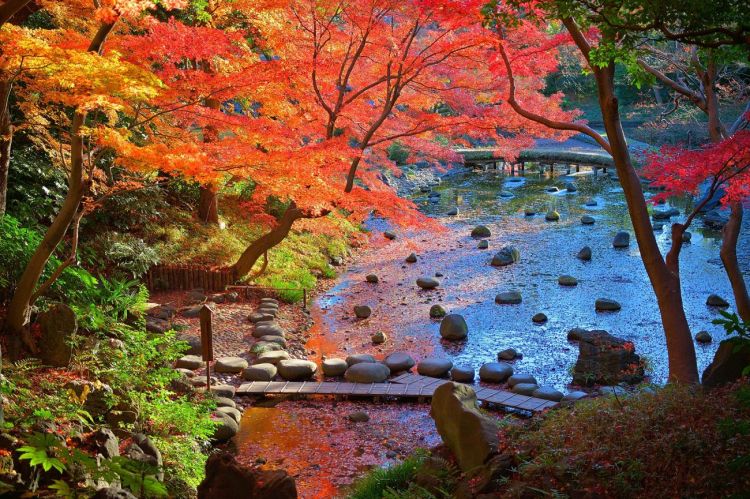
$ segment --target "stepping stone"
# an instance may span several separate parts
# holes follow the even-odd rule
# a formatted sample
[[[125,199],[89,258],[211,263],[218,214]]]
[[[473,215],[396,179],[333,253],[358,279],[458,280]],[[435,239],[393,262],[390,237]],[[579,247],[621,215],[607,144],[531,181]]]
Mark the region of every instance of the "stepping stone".
[[[483,225],[478,225],[472,229],[471,233],[471,237],[478,238],[487,238],[491,237],[491,232],[489,228]]]
[[[379,279],[377,275],[373,274],[370,274],[366,276],[366,282],[371,283],[377,284],[379,281]]]
[[[561,401],[564,395],[563,393],[551,387],[546,386],[542,386],[532,392],[532,396],[538,398],[549,400],[557,402]]]
[[[244,369],[248,367],[248,363],[245,359],[238,357],[223,357],[216,360],[214,367],[215,372],[220,373],[240,373]]]
[[[265,315],[269,315],[275,318],[276,317],[278,313],[278,309],[269,307],[265,307],[258,309],[257,313]]]
[[[371,308],[368,306],[364,305],[360,305],[358,306],[354,306],[354,312],[356,317],[360,319],[365,319],[369,318],[372,312]]]
[[[184,368],[176,368],[175,370],[182,375],[188,378],[192,378],[195,376],[195,372],[192,370]]]
[[[317,369],[317,365],[313,362],[308,360],[294,359],[280,360],[276,365],[279,375],[284,379],[290,381],[305,380],[313,376]]]
[[[236,404],[232,399],[224,397],[215,397],[215,400],[217,407],[229,407],[236,408]]]
[[[373,356],[369,354],[354,354],[347,357],[346,360],[347,365],[350,366],[360,363],[372,363],[377,362]]]
[[[494,383],[502,383],[512,375],[513,375],[513,368],[509,365],[505,363],[495,362],[490,362],[481,366],[479,373],[480,380],[485,382]]]
[[[386,357],[383,362],[390,370],[391,374],[408,371],[416,364],[414,360],[407,352],[393,352]]]
[[[518,304],[522,303],[522,296],[520,292],[516,291],[508,291],[497,294],[494,301],[498,304]]]
[[[577,255],[577,258],[584,261],[590,261],[592,258],[592,251],[590,247],[588,246],[584,246],[579,252]]]
[[[180,314],[184,317],[187,318],[195,318],[199,317],[200,313],[200,311],[203,305],[197,305],[195,306],[186,308],[181,310]]]
[[[716,294],[712,294],[707,297],[706,305],[714,307],[720,307],[724,308],[729,306],[729,304],[726,300]]]
[[[416,284],[421,288],[426,290],[430,290],[438,287],[440,283],[437,279],[430,277],[421,277],[417,279]]]
[[[489,242],[486,240],[480,240],[477,246],[477,249],[488,249],[489,247]]]
[[[533,376],[525,374],[515,374],[510,376],[507,381],[509,386],[512,387],[520,383],[537,384],[537,380]]]
[[[577,286],[578,282],[576,278],[572,276],[568,275],[563,275],[558,278],[558,284],[562,286]]]
[[[346,371],[348,367],[347,363],[344,359],[338,358],[328,358],[322,361],[322,368],[324,376],[331,377],[342,376]]]
[[[621,309],[621,305],[616,301],[611,299],[603,298],[598,298],[595,303],[595,309],[598,311],[618,311]]]
[[[210,392],[216,396],[219,397],[234,398],[236,389],[234,386],[226,384],[218,384],[210,387]]]
[[[406,257],[405,261],[408,263],[416,263],[417,261],[417,257],[415,253],[412,253]]]
[[[277,373],[277,368],[274,364],[268,363],[261,363],[245,368],[243,371],[243,379],[250,381],[272,381]]]
[[[592,225],[595,223],[595,219],[592,217],[588,215],[584,215],[586,216],[581,217],[581,223],[584,225]]]
[[[420,375],[441,378],[448,374],[454,364],[449,359],[439,358],[427,358],[418,363],[417,367],[417,371]]]
[[[615,236],[613,240],[613,248],[624,248],[629,247],[630,243],[630,234],[625,231],[619,231]]]
[[[187,355],[177,360],[175,366],[177,368],[182,368],[191,370],[195,370],[205,366],[205,362],[203,361],[201,357],[194,355]]]
[[[359,363],[348,368],[345,373],[344,377],[347,381],[355,383],[377,383],[384,382],[390,374],[390,370],[386,365],[379,363]]]
[[[547,322],[548,320],[547,316],[543,313],[539,312],[532,317],[532,321],[537,324],[541,324]]]
[[[224,414],[234,419],[237,424],[239,424],[242,416],[241,412],[238,409],[226,406],[221,407],[217,407],[215,412],[220,414]]]
[[[588,393],[581,391],[573,391],[564,395],[561,401],[564,403],[573,403],[584,398],[588,397]]]
[[[515,348],[509,348],[499,352],[497,356],[499,361],[503,360],[508,361],[514,360],[523,357],[519,353]]]
[[[556,211],[550,211],[545,214],[545,220],[548,221],[559,221],[560,219],[560,214]]]
[[[472,383],[475,378],[475,373],[474,369],[470,367],[460,366],[454,366],[450,372],[451,380],[455,382],[466,383]]]
[[[518,383],[512,387],[511,392],[522,395],[530,396],[540,387],[536,384],[528,383]]]
[[[287,348],[287,343],[284,337],[282,336],[271,335],[261,336],[260,341],[263,342],[270,343],[274,343],[278,344],[282,348]]]
[[[255,327],[252,336],[256,338],[260,338],[264,336],[276,336],[285,337],[285,333],[283,329],[278,324],[274,323],[261,323]]]
[[[257,323],[267,321],[273,321],[274,315],[256,312],[252,313],[248,316],[248,320],[252,323]]]
[[[251,353],[257,355],[270,351],[277,351],[284,350],[281,345],[274,342],[260,341],[254,344],[253,344],[250,350]],[[269,338],[267,336],[263,338]]]
[[[266,363],[277,365],[281,361],[290,359],[289,353],[285,351],[281,350],[282,351],[273,351],[265,352],[259,355],[253,363],[255,365]]]

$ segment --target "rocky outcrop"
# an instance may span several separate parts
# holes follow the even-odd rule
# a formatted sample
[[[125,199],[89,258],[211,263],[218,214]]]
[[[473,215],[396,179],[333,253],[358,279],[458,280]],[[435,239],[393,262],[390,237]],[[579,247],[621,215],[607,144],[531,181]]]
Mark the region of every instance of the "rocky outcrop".
[[[71,343],[77,332],[78,326],[75,312],[68,306],[58,302],[39,316],[39,321],[41,337],[39,344],[44,346],[40,352],[40,358],[44,364],[54,367],[68,367],[72,354]]]
[[[633,343],[614,336],[603,330],[593,330],[581,334],[579,341],[579,355],[573,371],[573,384],[588,386],[595,384],[614,384],[622,382],[636,384],[642,381],[644,376],[644,369],[640,357],[636,354]]]
[[[431,407],[431,415],[435,422],[438,431],[443,441],[456,457],[458,463],[462,470],[469,471],[481,466],[496,452],[498,445],[497,427],[495,423],[479,411],[475,392],[470,386],[450,382],[443,384],[434,391]]]
[[[294,479],[282,470],[259,470],[240,465],[231,454],[227,453],[212,454],[208,459],[206,465],[206,477],[198,488],[198,499],[294,499],[298,497]]]
[[[712,362],[708,366],[703,373],[702,380],[703,385],[707,387],[715,387],[736,381],[743,375],[743,370],[750,365],[750,345],[737,338],[730,338],[721,342]]]

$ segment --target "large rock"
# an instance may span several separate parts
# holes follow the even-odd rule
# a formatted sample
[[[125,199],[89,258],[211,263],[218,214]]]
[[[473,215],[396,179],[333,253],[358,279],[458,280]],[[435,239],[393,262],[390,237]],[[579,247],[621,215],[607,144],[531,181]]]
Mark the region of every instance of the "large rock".
[[[359,363],[352,366],[347,369],[344,376],[347,381],[355,383],[369,383],[384,382],[390,374],[390,369],[386,365],[379,363]]]
[[[619,231],[615,236],[613,240],[613,248],[627,248],[630,244],[630,234],[625,231]]]
[[[520,259],[520,253],[518,249],[513,246],[506,246],[493,256],[491,263],[492,266],[505,266],[510,265],[519,261]]]
[[[522,395],[531,396],[533,392],[534,392],[540,387],[536,384],[530,383],[518,383],[512,387],[511,392]]]
[[[289,355],[286,351],[267,351],[258,355],[252,365],[267,363],[278,365],[279,361],[291,359]]]
[[[196,355],[187,355],[177,360],[175,366],[177,368],[182,368],[192,370],[201,369],[199,368],[204,367],[205,363],[202,359],[203,358]]]
[[[296,359],[280,360],[276,365],[280,376],[286,380],[290,381],[305,380],[311,378],[317,370],[317,365],[312,361]]]
[[[430,290],[438,287],[440,283],[437,279],[430,277],[419,277],[416,282],[417,286],[421,288],[426,290]]]
[[[537,380],[534,376],[523,374],[514,374],[507,379],[507,383],[511,388],[518,384],[522,383],[533,384],[537,384]]]
[[[498,362],[490,362],[481,366],[479,372],[480,380],[485,382],[494,383],[501,383],[507,380],[511,376],[513,375],[513,369],[509,364]]]
[[[467,471],[473,470],[483,465],[488,458],[496,451],[499,444],[497,426],[494,421],[481,413],[478,408],[476,395],[473,389],[466,385],[454,383],[445,383],[436,389],[433,396],[431,406],[431,415],[435,422],[437,430],[446,446],[453,452],[462,470]]]
[[[255,499],[294,499],[298,497],[294,479],[282,470],[261,470],[240,465],[230,453],[217,453],[210,456],[206,463],[206,474],[205,478],[198,487],[198,499],[238,499],[242,498]]]
[[[499,304],[520,304],[522,301],[522,294],[518,291],[506,291],[498,294],[495,298],[495,302]]]
[[[46,365],[57,367],[68,367],[72,356],[72,343],[77,333],[78,326],[75,312],[68,306],[61,303],[53,304],[47,311],[40,314],[38,321],[40,326],[41,336],[39,343],[42,347],[39,355],[42,362]]]
[[[189,345],[189,349],[184,353],[191,355],[202,356],[202,346],[200,336],[185,334],[181,334],[176,337],[176,340],[185,342]]]
[[[455,366],[451,369],[450,374],[451,380],[455,382],[468,383],[473,383],[475,376],[475,372],[472,367],[464,366]]]
[[[497,356],[499,361],[509,361],[514,360],[520,356],[519,352],[514,348],[508,348],[499,352]]]
[[[282,327],[275,323],[271,323],[263,322],[257,324],[252,334],[256,338],[260,338],[264,336],[278,336],[285,337],[285,333]]]
[[[582,334],[579,343],[579,355],[573,371],[573,384],[585,386],[590,386],[596,384],[616,384],[622,382],[633,384],[641,382],[644,376],[644,369],[640,358],[635,352],[633,343],[614,336],[603,330],[593,330]]]
[[[743,375],[743,370],[750,365],[750,349],[746,345],[740,348],[736,348],[743,344],[736,338],[732,338],[721,341],[713,360],[703,373],[702,380],[703,385],[707,387],[715,387],[736,381]]]
[[[563,393],[551,387],[543,386],[533,391],[531,395],[534,397],[553,401],[557,402],[561,401],[564,396]]]
[[[391,374],[410,370],[415,364],[414,360],[407,352],[393,352],[386,357],[383,362],[390,370]]]
[[[728,221],[728,217],[718,210],[711,210],[705,214],[703,220],[705,225],[711,228],[716,229],[720,229],[724,227]]]
[[[322,365],[323,375],[330,377],[340,376],[345,373],[348,367],[347,363],[344,359],[336,358],[328,358],[322,361]]]
[[[471,236],[477,238],[482,238],[491,237],[491,232],[489,228],[483,225],[479,225],[474,227],[471,232]]]
[[[426,358],[419,362],[417,366],[417,372],[424,376],[436,377],[438,378],[446,376],[453,366],[453,362],[448,359],[442,358]]]
[[[223,357],[218,359],[217,359],[214,365],[214,371],[218,373],[240,373],[244,369],[248,367],[248,363],[245,359],[238,357]]]
[[[354,354],[348,356],[346,359],[347,366],[351,366],[360,363],[372,363],[377,362],[373,356],[369,354]]]
[[[585,246],[577,253],[577,258],[584,261],[590,261],[592,258],[592,250],[589,246]]]
[[[595,309],[598,311],[618,311],[621,309],[621,305],[617,301],[610,299],[604,298],[600,298],[595,301]]]
[[[463,340],[468,334],[468,326],[463,316],[456,314],[447,314],[442,320],[440,326],[440,333],[441,337],[447,340]]]

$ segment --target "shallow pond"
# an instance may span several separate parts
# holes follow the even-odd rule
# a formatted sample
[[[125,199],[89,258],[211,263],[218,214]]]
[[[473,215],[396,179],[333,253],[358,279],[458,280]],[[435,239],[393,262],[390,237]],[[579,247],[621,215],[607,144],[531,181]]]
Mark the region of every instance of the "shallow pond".
[[[533,374],[541,383],[565,389],[571,379],[570,370],[577,358],[577,346],[565,339],[571,327],[599,328],[633,341],[639,354],[646,357],[652,382],[663,383],[667,376],[667,359],[657,306],[633,237],[629,249],[613,249],[612,238],[620,230],[632,231],[619,184],[603,176],[585,175],[549,178],[530,173],[524,178],[509,178],[496,173],[458,172],[447,177],[435,190],[442,195],[432,202],[425,193],[413,197],[423,211],[446,225],[443,231],[394,229],[400,234],[394,242],[383,238],[382,231],[389,227],[383,221],[373,221],[371,243],[337,280],[335,286],[315,301],[311,311],[315,323],[307,347],[314,361],[326,356],[345,356],[352,353],[371,353],[380,358],[395,350],[409,351],[418,361],[427,356],[448,356],[455,363],[479,368],[482,363],[495,360],[498,351],[511,346],[523,352],[523,359],[514,362],[515,372]],[[296,476],[302,497],[331,497],[368,467],[394,461],[418,447],[429,447],[439,441],[425,404],[405,403],[336,402],[322,401],[285,401],[272,408],[248,408],[237,443],[242,459],[267,458],[267,466],[287,468]],[[683,296],[692,331],[708,330],[714,338],[713,344],[696,346],[700,371],[707,366],[724,332],[710,323],[719,313],[705,305],[706,297],[715,292],[732,302],[730,287],[719,260],[720,233],[703,229],[699,218],[692,230],[692,241],[682,250]],[[440,341],[438,320],[429,319],[429,308],[436,303],[467,318],[469,338],[460,344]],[[500,269],[489,263],[496,250],[511,243],[521,251],[520,262]],[[524,295],[521,305],[496,305],[495,294],[515,288]],[[593,301],[601,296],[620,301],[623,310],[613,313],[596,313]],[[489,249],[479,250],[470,229],[480,223],[490,227]],[[750,248],[747,223],[739,246],[741,269],[750,270]],[[417,277],[443,274],[439,289],[422,291],[415,284]],[[351,424],[345,417],[357,409],[367,411],[372,420],[365,424]],[[352,308],[361,304],[369,305],[374,313],[366,320],[355,319]],[[572,275],[580,281],[576,287],[561,287],[557,280],[562,273]],[[593,260],[585,263],[574,256],[586,244],[593,249]],[[389,337],[384,345],[371,345],[371,335],[381,330]],[[544,325],[533,325],[531,317],[540,310],[550,318]],[[550,209],[560,212],[560,222],[546,222],[543,215]],[[666,231],[657,234],[662,251],[668,249],[670,242]],[[691,201],[677,200],[672,204],[683,213]],[[411,252],[417,253],[419,261],[410,265],[403,260]],[[581,225],[582,215],[594,216],[595,225]],[[366,274],[379,275],[379,284],[365,283]],[[567,181],[577,186],[575,194],[564,191]],[[450,217],[445,214],[457,205],[461,215]],[[524,216],[527,207],[537,210],[537,216]],[[563,192],[546,193],[550,186],[558,186]],[[597,200],[597,207],[584,206],[589,199]]]

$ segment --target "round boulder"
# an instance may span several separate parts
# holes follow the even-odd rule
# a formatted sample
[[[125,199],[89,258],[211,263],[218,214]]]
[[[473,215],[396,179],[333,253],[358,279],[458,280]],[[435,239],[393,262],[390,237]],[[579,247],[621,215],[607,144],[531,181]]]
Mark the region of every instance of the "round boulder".
[[[494,301],[498,304],[520,304],[522,301],[522,296],[520,292],[516,291],[508,291],[504,292],[497,294]]]
[[[393,352],[386,357],[383,362],[390,370],[391,374],[407,371],[414,367],[415,363],[414,359],[406,352]]]
[[[488,249],[489,247],[489,243],[488,241],[483,239],[484,240],[480,240],[477,245],[477,249]]]
[[[621,305],[616,301],[611,299],[603,298],[598,298],[595,303],[595,309],[598,311],[618,311],[621,309]]]
[[[453,362],[448,359],[440,358],[426,358],[417,364],[417,372],[423,376],[438,377],[438,378],[446,376],[453,366]]]
[[[491,232],[489,228],[483,225],[479,225],[474,227],[471,232],[471,236],[475,238],[486,238],[491,237]]]
[[[286,380],[292,381],[308,379],[313,376],[317,369],[317,365],[312,361],[296,359],[280,360],[277,365],[278,373]]]
[[[447,314],[442,320],[440,326],[440,333],[441,337],[447,340],[463,340],[468,334],[468,326],[463,316],[456,314]]]
[[[536,384],[528,383],[518,383],[512,387],[511,392],[522,395],[531,396],[533,392],[537,390],[540,387]]]
[[[375,345],[379,345],[385,343],[387,340],[387,335],[381,331],[377,332],[371,336],[371,342]]]
[[[547,212],[545,215],[545,220],[548,221],[559,221],[560,219],[560,214],[556,211],[552,210],[554,211]]]
[[[519,353],[515,348],[509,348],[503,350],[499,352],[497,356],[499,361],[509,361],[514,360],[521,357]]]
[[[454,207],[450,209],[449,209],[447,213],[448,216],[457,216],[459,213],[459,209],[458,207]]]
[[[506,246],[493,256],[491,263],[492,266],[505,266],[510,265],[519,261],[520,259],[520,253],[518,249],[513,246]]]
[[[437,279],[430,277],[419,277],[416,282],[417,286],[421,288],[421,289],[430,290],[438,287],[440,283]]]
[[[386,365],[379,363],[360,363],[352,366],[347,369],[344,376],[347,381],[355,383],[377,383],[385,381],[390,374],[390,370]]]
[[[375,283],[375,284],[379,282],[379,279],[377,275],[373,274],[368,274],[366,277],[366,282],[371,283]]]
[[[592,225],[595,223],[595,219],[592,217],[588,215],[584,215],[586,216],[581,217],[581,223],[584,225]]]
[[[323,374],[328,377],[334,377],[343,375],[346,371],[348,367],[346,360],[339,358],[328,358],[322,361],[322,366]]]
[[[532,321],[535,323],[539,324],[544,323],[548,321],[548,318],[545,313],[539,312],[532,317]]]
[[[698,343],[702,343],[706,344],[712,342],[712,336],[706,331],[700,331],[695,335],[695,339]]]
[[[446,311],[441,305],[437,304],[436,304],[432,306],[431,307],[429,313],[429,314],[431,318],[440,318],[445,317],[446,313]]]
[[[505,363],[495,362],[490,362],[481,366],[479,372],[480,380],[485,382],[494,383],[501,383],[513,375],[513,368],[509,365]]]
[[[564,394],[561,392],[551,387],[546,386],[542,386],[533,391],[531,395],[534,397],[548,400],[558,402],[563,398]]]
[[[363,305],[357,305],[359,306],[354,306],[354,312],[356,317],[360,319],[365,319],[369,318],[372,312],[371,308],[369,306]]]
[[[577,258],[584,261],[590,261],[592,258],[592,250],[589,246],[585,246],[577,253]]]
[[[630,234],[625,231],[619,231],[615,236],[613,240],[613,248],[624,248],[629,247],[630,243]]]

